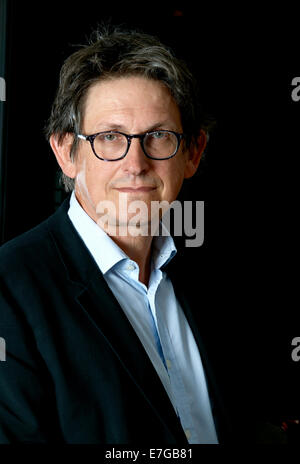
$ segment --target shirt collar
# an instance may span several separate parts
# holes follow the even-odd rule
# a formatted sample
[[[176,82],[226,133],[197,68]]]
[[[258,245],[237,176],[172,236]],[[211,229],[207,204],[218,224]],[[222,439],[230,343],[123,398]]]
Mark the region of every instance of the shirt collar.
[[[79,203],[73,190],[70,199],[70,206],[68,211],[68,215],[74,226],[95,260],[102,273],[105,274],[121,261],[130,258],[109,236],[84,210]],[[154,269],[159,269],[173,258],[177,251],[173,239],[170,235],[162,235],[153,237],[152,254],[152,265]],[[162,223],[162,230],[168,231]]]
[[[168,234],[168,230],[163,223],[161,223],[162,227],[162,231],[163,231],[168,235],[155,236],[153,240],[152,253],[152,262],[154,268],[159,269],[163,266],[167,264],[175,255],[177,251],[173,238]]]

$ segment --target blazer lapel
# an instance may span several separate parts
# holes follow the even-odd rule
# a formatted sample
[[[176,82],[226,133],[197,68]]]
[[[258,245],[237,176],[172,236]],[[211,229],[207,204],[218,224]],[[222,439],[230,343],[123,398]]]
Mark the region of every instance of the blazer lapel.
[[[182,428],[164,388],[151,362],[140,341],[122,309],[109,288],[99,271],[91,280],[88,286],[77,298],[79,302],[91,321],[105,338],[122,365],[139,389],[145,398],[152,407],[159,418],[172,432],[177,441],[184,442],[185,438]]]
[[[177,255],[168,263],[164,269],[172,281],[175,293],[192,331],[201,356],[201,358],[206,377],[211,404],[218,436],[220,442],[231,440],[233,427],[230,419],[230,415],[227,409],[219,387],[209,354],[210,351],[203,333],[200,336],[199,327],[194,316],[195,306],[199,306],[199,299],[192,294],[191,283],[184,280],[184,273],[178,275],[178,269],[185,269],[187,266],[183,251],[179,249]],[[203,316],[203,325],[205,328],[205,320]]]
[[[55,241],[55,245],[66,268],[69,279],[74,285],[74,297],[81,306],[92,324],[98,329],[99,335],[104,336],[112,350],[119,360],[122,366],[135,383],[160,420],[173,433],[175,442],[189,445],[177,416],[166,392],[143,346],[119,304],[107,284],[101,272],[66,214],[70,203],[66,200],[57,212],[48,220],[50,233]]]

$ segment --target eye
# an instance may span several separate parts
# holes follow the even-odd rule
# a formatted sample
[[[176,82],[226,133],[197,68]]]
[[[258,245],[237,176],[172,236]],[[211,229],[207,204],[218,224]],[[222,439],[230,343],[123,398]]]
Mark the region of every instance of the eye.
[[[164,138],[167,134],[165,132],[161,131],[154,131],[156,132],[152,132],[151,136],[156,139],[160,139]]]
[[[113,133],[109,133],[107,134],[103,134],[101,135],[101,139],[104,141],[111,142],[116,141],[118,137],[118,134]]]

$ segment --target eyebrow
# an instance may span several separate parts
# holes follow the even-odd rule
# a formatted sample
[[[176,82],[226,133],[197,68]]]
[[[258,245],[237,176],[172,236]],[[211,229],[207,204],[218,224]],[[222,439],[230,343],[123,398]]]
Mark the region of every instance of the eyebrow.
[[[111,123],[100,123],[97,130],[99,132],[103,131],[107,131],[114,130],[126,132],[126,127],[123,125]],[[161,121],[150,126],[142,132],[144,133],[153,131],[153,130],[169,126],[168,129],[171,130],[179,130],[168,120],[164,120],[166,121]]]

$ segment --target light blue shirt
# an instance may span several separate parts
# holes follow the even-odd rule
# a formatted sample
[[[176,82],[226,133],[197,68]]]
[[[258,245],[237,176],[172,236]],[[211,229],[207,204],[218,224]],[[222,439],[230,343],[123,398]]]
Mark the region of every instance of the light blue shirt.
[[[152,363],[168,395],[190,444],[209,444],[218,443],[201,357],[191,330],[183,312],[175,296],[171,281],[161,267],[176,254],[175,244],[171,236],[154,236],[153,241],[153,248],[151,262],[151,271],[148,288],[139,279],[139,268],[136,262],[132,261],[103,230],[90,217],[79,204],[73,191],[71,196],[68,214],[74,226],[92,255],[100,269],[107,283],[133,327]]]

